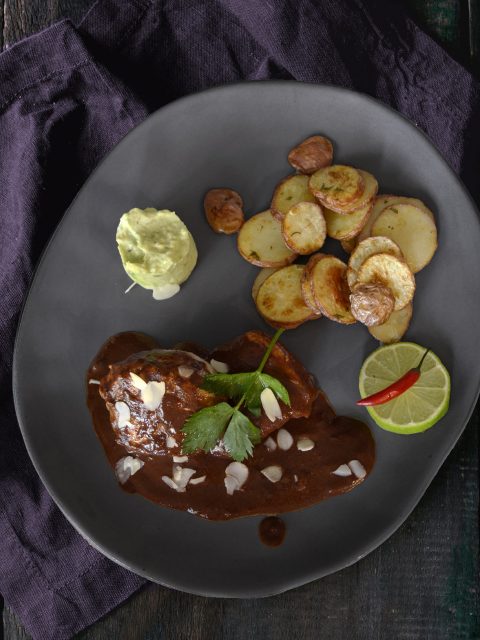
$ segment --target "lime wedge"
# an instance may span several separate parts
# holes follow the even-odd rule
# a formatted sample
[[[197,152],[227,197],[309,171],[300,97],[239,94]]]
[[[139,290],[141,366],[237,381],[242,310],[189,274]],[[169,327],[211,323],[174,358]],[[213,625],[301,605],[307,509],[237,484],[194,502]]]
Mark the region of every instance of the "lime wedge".
[[[398,397],[382,405],[366,407],[372,418],[382,429],[401,434],[418,433],[427,430],[439,421],[448,410],[450,395],[450,375],[438,357],[430,351],[422,364],[420,377],[414,385]],[[383,389],[397,380],[410,369],[418,366],[426,348],[412,342],[399,342],[394,344],[383,346],[374,351],[365,361],[359,374],[359,388],[362,399]]]

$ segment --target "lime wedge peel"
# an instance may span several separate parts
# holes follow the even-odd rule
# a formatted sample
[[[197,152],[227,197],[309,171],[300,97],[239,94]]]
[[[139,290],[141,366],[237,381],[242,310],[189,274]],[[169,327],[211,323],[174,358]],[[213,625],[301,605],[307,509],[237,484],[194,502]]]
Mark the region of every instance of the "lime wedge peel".
[[[450,395],[450,375],[438,357],[430,350],[422,365],[420,378],[413,386],[398,397],[382,405],[367,407],[368,412],[377,425],[388,431],[401,434],[420,433],[430,428],[440,420],[448,411]],[[379,391],[397,380],[410,369],[417,366],[426,348],[411,342],[400,342],[380,347],[367,357],[360,371],[359,380],[359,390],[362,398]]]

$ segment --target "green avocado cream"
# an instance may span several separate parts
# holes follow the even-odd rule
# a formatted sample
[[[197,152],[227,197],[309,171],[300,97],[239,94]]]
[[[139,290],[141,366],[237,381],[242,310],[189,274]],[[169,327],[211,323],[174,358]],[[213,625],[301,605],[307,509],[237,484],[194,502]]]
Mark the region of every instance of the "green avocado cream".
[[[198,254],[193,238],[185,225],[175,213],[169,210],[143,209],[135,208],[122,215],[117,229],[116,238],[124,269],[134,282],[147,289],[158,290],[167,289],[173,285],[179,285],[187,279],[196,265]]]

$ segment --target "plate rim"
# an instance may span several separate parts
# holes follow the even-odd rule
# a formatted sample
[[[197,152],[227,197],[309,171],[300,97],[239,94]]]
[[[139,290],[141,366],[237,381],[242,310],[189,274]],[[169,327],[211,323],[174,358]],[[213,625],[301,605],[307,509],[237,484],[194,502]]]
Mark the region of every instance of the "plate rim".
[[[208,94],[240,90],[246,86],[256,85],[260,87],[268,85],[299,87],[336,92],[364,100],[403,120],[420,135],[447,170],[467,199],[477,216],[477,222],[480,226],[480,212],[475,200],[459,175],[450,165],[431,138],[408,117],[380,99],[356,90],[332,84],[273,79],[242,81],[219,85],[182,96],[153,111],[121,137],[93,168],[60,218],[41,253],[23,299],[16,330],[12,363],[12,384],[15,413],[23,440],[30,460],[44,487],[67,520],[86,542],[104,556],[124,568],[146,579],[166,587],[195,595],[218,598],[261,598],[280,594],[299,587],[351,566],[371,553],[392,536],[408,518],[420,501],[464,432],[475,410],[480,393],[480,374],[474,396],[461,427],[434,470],[430,471],[423,485],[409,497],[408,505],[389,525],[362,547],[362,554],[351,553],[340,561],[327,563],[328,567],[324,570],[313,570],[299,578],[284,580],[279,588],[257,588],[246,591],[232,588],[216,589],[186,587],[182,584],[175,584],[175,580],[163,580],[139,566],[137,562],[127,559],[96,542],[83,525],[79,523],[72,509],[58,496],[55,488],[48,480],[47,473],[37,461],[26,427],[23,422],[19,389],[19,365],[18,361],[24,318],[30,297],[45,259],[54,240],[62,227],[72,214],[72,210],[80,196],[113,153],[143,126],[160,112],[174,110],[178,105]]]

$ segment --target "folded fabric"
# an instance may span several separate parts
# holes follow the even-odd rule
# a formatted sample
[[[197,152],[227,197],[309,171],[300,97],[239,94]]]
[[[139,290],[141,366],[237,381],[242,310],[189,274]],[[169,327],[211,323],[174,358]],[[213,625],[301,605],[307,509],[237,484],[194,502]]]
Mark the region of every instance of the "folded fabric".
[[[61,514],[42,485],[26,453],[15,416],[10,382],[14,338],[20,309],[39,254],[72,199],[96,164],[127,132],[151,112],[177,97],[222,83],[275,78],[342,85],[376,96],[410,118],[429,135],[453,168],[460,173],[479,200],[480,91],[476,81],[406,17],[395,3],[384,0],[288,0],[279,4],[247,0],[185,0],[176,3],[159,0],[99,0],[77,28],[66,20],[0,54],[0,350],[0,591],[34,638],[63,640],[94,622],[144,584],[144,580],[110,562],[86,543]]]

